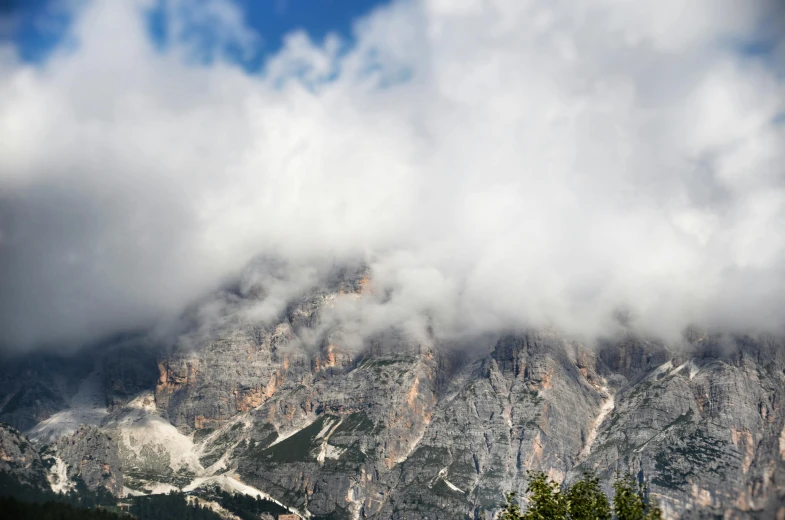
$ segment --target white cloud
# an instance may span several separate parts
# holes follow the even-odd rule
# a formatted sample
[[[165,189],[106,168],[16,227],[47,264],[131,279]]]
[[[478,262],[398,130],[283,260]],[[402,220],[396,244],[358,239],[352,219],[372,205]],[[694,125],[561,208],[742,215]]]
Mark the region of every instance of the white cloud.
[[[319,48],[304,35],[292,35],[260,76],[248,75],[219,56],[209,67],[188,64],[189,43],[175,41],[165,54],[158,53],[145,32],[140,5],[123,2],[94,2],[83,7],[73,28],[77,49],[58,52],[41,68],[15,62],[4,50],[0,92],[0,341],[15,347],[87,340],[175,315],[190,302],[236,274],[259,253],[301,265],[364,257],[373,264],[377,285],[393,289],[391,298],[348,313],[379,328],[394,323],[420,328],[428,321],[440,335],[551,323],[572,332],[594,334],[606,329],[615,310],[626,307],[642,329],[671,335],[691,320],[771,329],[783,327],[777,312],[785,302],[785,186],[784,125],[771,123],[785,108],[783,82],[773,69],[731,53],[723,41],[751,34],[761,17],[772,16],[765,5],[695,1],[682,11],[667,3],[599,2],[584,4],[514,0],[490,2],[399,2],[358,23],[356,45],[345,55],[334,38]],[[216,35],[249,50],[259,41],[230,3],[220,1],[188,17],[221,16]],[[186,22],[172,9],[173,26]]]

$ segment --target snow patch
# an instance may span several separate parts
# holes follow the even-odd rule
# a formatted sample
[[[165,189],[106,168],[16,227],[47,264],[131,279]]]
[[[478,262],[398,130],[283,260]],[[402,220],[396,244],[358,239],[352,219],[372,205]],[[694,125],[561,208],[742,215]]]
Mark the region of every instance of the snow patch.
[[[688,368],[689,372],[689,380],[691,380],[699,373],[700,369],[692,358],[679,366],[672,372],[676,373],[680,373],[683,369]]]
[[[459,394],[460,393],[456,391],[446,397],[445,402],[450,402],[454,400]]]
[[[780,455],[783,460],[785,460],[785,427],[783,427],[783,429],[779,437],[779,447]]]

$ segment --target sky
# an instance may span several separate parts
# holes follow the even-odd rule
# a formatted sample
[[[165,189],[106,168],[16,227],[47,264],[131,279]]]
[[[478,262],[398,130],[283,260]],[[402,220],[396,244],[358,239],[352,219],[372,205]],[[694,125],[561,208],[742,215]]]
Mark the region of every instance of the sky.
[[[342,307],[342,318],[360,323],[358,330],[404,325],[446,337],[526,327],[550,326],[588,337],[615,328],[620,312],[637,331],[674,339],[688,323],[736,330],[783,333],[785,296],[785,16],[782,2],[714,0],[635,2],[603,0],[582,3],[532,0],[313,1],[154,0],[36,0],[0,3],[0,348],[14,350],[77,345],[174,319],[193,302],[255,269],[282,295],[297,294],[331,264],[367,262],[380,297]],[[286,266],[287,275],[269,277],[269,263]]]
[[[302,29],[316,42],[322,44],[327,34],[336,34],[350,45],[353,39],[352,28],[354,21],[366,15],[375,8],[389,4],[388,0],[266,0],[262,1],[240,0],[230,3],[205,1],[200,3],[153,0],[141,4],[148,37],[163,51],[177,40],[187,39],[198,43],[200,60],[207,61],[213,51],[218,51],[250,72],[259,72],[266,57],[281,50],[286,34]],[[69,29],[78,16],[84,0],[6,0],[0,4],[0,14],[5,20],[5,30],[0,33],[5,39],[13,42],[22,60],[31,63],[42,63],[60,46],[68,43]],[[222,46],[216,17],[241,18],[249,45],[239,45],[234,41]],[[202,14],[188,18],[184,27],[171,25],[176,16],[185,17],[195,4]]]

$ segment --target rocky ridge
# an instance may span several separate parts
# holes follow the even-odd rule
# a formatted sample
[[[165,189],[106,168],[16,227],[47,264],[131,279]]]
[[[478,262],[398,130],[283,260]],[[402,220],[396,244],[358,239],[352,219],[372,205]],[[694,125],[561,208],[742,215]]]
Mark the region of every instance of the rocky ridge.
[[[569,482],[586,469],[593,469],[610,481],[615,471],[631,471],[648,482],[651,491],[672,519],[722,515],[728,518],[770,518],[785,513],[785,349],[782,339],[693,333],[677,347],[629,335],[588,346],[550,330],[514,332],[491,339],[481,337],[470,350],[393,330],[369,336],[360,348],[343,345],[336,330],[323,327],[322,315],[341,298],[361,298],[370,289],[367,270],[342,271],[290,302],[277,320],[257,322],[234,307],[209,330],[190,331],[154,356],[128,341],[99,353],[99,365],[65,371],[26,360],[39,371],[38,381],[22,381],[3,370],[0,417],[33,433],[38,423],[75,407],[70,395],[85,394],[83,381],[100,373],[103,414],[85,415],[95,426],[48,436],[68,468],[82,465],[83,457],[92,454],[96,462],[85,463],[85,480],[120,493],[147,493],[212,484],[271,497],[304,516],[339,518],[463,518],[497,510],[503,490],[525,491],[527,469],[545,470],[555,479]],[[241,309],[264,298],[264,288],[249,290],[237,297]],[[28,396],[50,392],[64,398],[34,399]]]

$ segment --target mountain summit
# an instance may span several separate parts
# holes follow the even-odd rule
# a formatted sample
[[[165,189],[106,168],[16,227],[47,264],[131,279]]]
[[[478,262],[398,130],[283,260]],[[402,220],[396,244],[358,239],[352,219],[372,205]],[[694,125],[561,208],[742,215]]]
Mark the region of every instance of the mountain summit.
[[[569,483],[586,470],[593,470],[609,485],[616,473],[632,473],[646,483],[669,517],[770,518],[785,511],[785,343],[777,338],[692,333],[676,347],[630,334],[586,345],[552,330],[527,330],[455,343],[414,336],[402,330],[383,330],[347,347],[339,339],[347,337],[342,322],[327,318],[342,301],[362,299],[372,291],[367,269],[349,269],[289,300],[278,318],[259,321],[247,310],[265,299],[263,290],[237,295],[228,310],[182,332],[171,344],[157,345],[148,337],[134,338],[67,356],[33,353],[5,360],[0,378],[0,418],[26,433],[7,427],[2,432],[2,470],[40,481],[44,472],[50,486],[64,490],[75,477],[120,496],[216,488],[270,498],[302,517],[359,519],[472,518],[498,510],[508,489],[525,496],[526,470],[541,470],[557,481]]]

